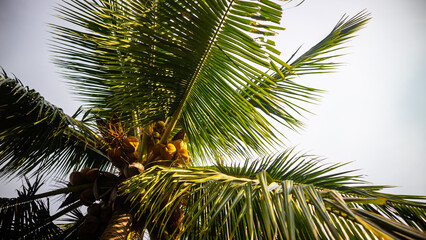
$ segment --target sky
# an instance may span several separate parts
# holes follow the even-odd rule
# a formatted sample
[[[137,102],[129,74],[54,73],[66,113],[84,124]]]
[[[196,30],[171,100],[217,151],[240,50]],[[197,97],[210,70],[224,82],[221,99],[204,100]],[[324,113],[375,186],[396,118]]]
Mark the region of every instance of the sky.
[[[347,44],[346,55],[339,60],[345,63],[336,73],[299,78],[298,82],[327,91],[319,104],[307,106],[313,114],[305,114],[305,128],[297,133],[286,130],[287,146],[295,146],[298,150],[322,156],[330,163],[343,162],[351,162],[345,169],[359,169],[358,174],[364,175],[364,179],[374,184],[398,186],[385,191],[392,193],[426,195],[426,78],[426,1],[422,0],[395,1],[391,0],[307,0],[297,8],[294,3],[286,4],[282,25],[287,28],[278,37],[277,44],[283,55],[283,59],[287,59],[300,45],[304,51],[327,35],[344,14],[351,16],[365,9],[371,13],[372,19],[362,31]],[[59,21],[54,16],[53,8],[60,0],[31,1],[25,0],[0,0],[0,65],[10,75],[14,74],[26,85],[36,90],[50,102],[63,109],[68,114],[72,114],[81,105],[70,92],[57,67],[52,63],[48,45],[51,37],[47,23],[55,23]],[[21,180],[7,182],[3,182],[0,188],[0,197],[10,197],[20,185]]]

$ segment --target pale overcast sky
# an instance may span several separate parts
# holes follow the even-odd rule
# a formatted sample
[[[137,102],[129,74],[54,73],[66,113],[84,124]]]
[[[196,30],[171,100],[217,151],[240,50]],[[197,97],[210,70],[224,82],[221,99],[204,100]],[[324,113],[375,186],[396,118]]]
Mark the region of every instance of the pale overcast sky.
[[[359,32],[358,37],[349,42],[346,56],[340,59],[346,63],[337,73],[300,78],[301,83],[328,91],[320,104],[309,108],[316,115],[306,115],[306,129],[297,133],[289,133],[288,146],[297,146],[297,149],[326,157],[328,162],[353,162],[347,168],[352,169],[360,169],[359,173],[366,175],[365,179],[375,184],[399,186],[386,192],[426,195],[426,54],[426,1],[422,0],[397,1],[393,0],[307,0],[300,6],[293,9],[294,4],[287,4],[282,25],[288,29],[280,34],[279,44],[284,56],[288,56],[302,44],[305,50],[328,34],[343,14],[347,13],[351,16],[365,9],[371,13],[373,18],[364,30]],[[10,74],[15,74],[26,85],[38,91],[50,102],[64,109],[65,113],[72,114],[81,104],[74,100],[57,69],[50,61],[51,56],[48,45],[50,37],[47,23],[57,22],[52,9],[59,0],[32,1],[28,0],[0,0],[0,65]],[[0,187],[0,197],[9,196],[18,185],[10,183]]]

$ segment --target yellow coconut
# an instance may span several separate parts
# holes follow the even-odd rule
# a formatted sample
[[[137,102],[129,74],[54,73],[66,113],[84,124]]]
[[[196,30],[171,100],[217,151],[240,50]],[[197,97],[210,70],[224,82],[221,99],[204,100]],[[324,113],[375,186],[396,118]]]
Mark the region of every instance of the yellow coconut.
[[[189,151],[187,149],[183,148],[179,150],[176,155],[178,156],[176,158],[178,163],[182,165],[185,165],[190,163]]]
[[[155,138],[160,138],[161,137],[159,132],[153,132],[152,137]]]
[[[129,142],[134,148],[135,149],[137,149],[139,145],[139,139],[133,136],[129,136],[128,138],[127,136],[127,139]]]
[[[165,160],[169,160],[173,159],[174,155],[176,152],[176,147],[172,144],[170,143],[168,144],[160,150],[160,154],[163,159]]]
[[[185,144],[183,140],[181,139],[179,139],[177,140],[169,142],[171,143],[175,146],[176,150],[177,151],[181,150],[180,149],[185,147]]]

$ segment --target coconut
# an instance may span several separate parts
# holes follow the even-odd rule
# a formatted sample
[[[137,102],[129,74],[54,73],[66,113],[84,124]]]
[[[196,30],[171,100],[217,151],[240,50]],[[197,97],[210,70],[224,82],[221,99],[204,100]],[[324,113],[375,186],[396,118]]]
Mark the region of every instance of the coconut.
[[[155,128],[159,129],[163,129],[165,126],[165,125],[164,121],[159,121],[155,123]]]
[[[131,163],[137,161],[139,158],[139,153],[135,151],[135,152],[127,154],[126,156],[130,164]]]
[[[99,217],[91,215],[87,215],[83,223],[83,226],[86,227],[88,232],[91,233],[95,233],[100,224],[100,220]]]
[[[183,166],[190,163],[189,151],[187,149],[183,148],[177,152],[176,160],[178,164]]]
[[[85,175],[83,173],[76,171],[75,171],[70,174],[70,183],[74,186],[81,185],[85,183]]]
[[[180,149],[185,147],[185,144],[182,139],[178,139],[178,140],[171,141],[170,143],[171,143],[175,146],[176,150],[177,151],[181,150]]]
[[[128,139],[129,138],[124,138],[122,142],[121,141],[121,146],[124,152],[129,153],[133,153],[135,151],[135,147],[132,145]]]
[[[152,151],[154,155],[155,156],[161,155],[160,154],[160,150],[167,145],[162,144],[157,144],[155,145],[154,146]]]
[[[96,235],[99,237],[97,238],[98,240],[100,235],[101,236],[105,230],[107,226],[106,224],[104,225],[100,225],[96,233]]]
[[[89,170],[91,170],[90,167],[86,167],[81,170],[79,171],[82,173],[86,175]]]
[[[91,240],[96,239],[96,238],[95,234],[89,232],[91,231],[90,227],[83,225],[82,224],[78,231],[77,235],[79,240]]]
[[[116,175],[112,173],[108,172],[103,172],[103,174],[106,178],[107,180],[114,181],[112,182],[118,181],[119,177]]]
[[[189,157],[189,151],[185,148],[181,148],[177,153],[179,156],[187,158]]]
[[[163,159],[162,158],[160,155],[156,157],[153,159],[153,162],[157,162]]]
[[[139,144],[139,139],[133,136],[129,136],[128,138],[127,136],[127,139],[132,146],[136,149],[138,148]]]
[[[173,159],[173,157],[176,152],[176,147],[172,144],[170,143],[168,144],[160,150],[160,154],[163,159],[165,160],[169,160]]]
[[[97,168],[94,168],[90,170],[86,173],[85,177],[87,182],[92,183],[94,182],[99,175],[100,172],[99,171]]]
[[[134,176],[144,172],[144,167],[141,163],[137,162],[135,162],[125,166],[124,169],[124,175],[127,177],[125,178],[130,178]]]
[[[114,166],[118,168],[123,168],[125,164],[125,162],[122,158],[123,154],[123,151],[118,147],[114,148],[113,148],[108,151],[108,156]]]
[[[108,224],[109,221],[112,215],[112,209],[109,207],[104,207],[106,208],[102,208],[102,210],[100,214],[100,219],[101,223],[105,225]]]
[[[153,138],[157,138],[157,139],[161,137],[159,132],[153,132],[152,136]]]
[[[84,205],[88,206],[90,205],[96,200],[92,190],[93,189],[90,188],[86,189],[80,193],[80,199]]]
[[[102,209],[100,204],[95,203],[95,204],[90,205],[87,209],[88,215],[97,216],[99,216],[101,213]]]
[[[112,148],[108,150],[108,156],[111,160],[114,159],[118,159],[123,155],[123,151],[118,147],[114,147],[116,148]]]

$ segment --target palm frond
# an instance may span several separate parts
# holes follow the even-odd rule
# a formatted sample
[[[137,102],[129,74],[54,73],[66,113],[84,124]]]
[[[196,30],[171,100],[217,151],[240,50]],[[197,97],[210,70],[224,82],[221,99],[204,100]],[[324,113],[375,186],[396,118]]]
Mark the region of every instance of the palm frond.
[[[390,218],[383,214],[370,211],[354,205],[351,199],[345,198],[349,194],[317,187],[311,184],[300,184],[291,180],[274,180],[265,170],[256,174],[255,178],[249,178],[237,177],[212,170],[192,168],[188,169],[162,168],[157,167],[130,179],[123,183],[121,190],[133,204],[137,217],[143,217],[146,224],[144,228],[149,227],[149,223],[170,235],[177,234],[183,239],[277,239],[402,239],[406,236],[423,240],[426,236],[419,228],[400,220]],[[179,227],[170,232],[169,221],[174,221],[170,216],[177,211],[184,211],[184,217]],[[424,220],[424,216],[426,204],[402,199],[401,196],[394,196],[406,205],[413,204],[418,206],[417,218]],[[358,196],[358,200],[363,200],[373,206],[387,206],[389,203]],[[372,191],[369,196],[375,196]]]
[[[30,201],[20,204],[13,205],[12,207],[8,206],[8,199],[1,198],[0,201],[0,230],[2,239],[52,239],[60,234],[60,228],[52,222],[50,212],[49,213],[50,206],[49,201],[45,202],[41,200],[36,200]],[[18,192],[18,198],[27,198],[36,194],[36,193],[42,185],[41,178],[37,177],[32,185],[27,178],[26,181],[27,186],[23,186],[23,190]]]
[[[106,168],[110,163],[103,153],[96,149],[101,147],[102,143],[94,132],[89,128],[85,122],[79,121],[63,113],[62,109],[56,107],[48,102],[38,93],[26,87],[16,78],[10,78],[4,73],[0,78],[0,127],[0,177],[20,176],[47,171],[59,174],[66,174],[75,168],[79,168],[86,165],[93,167]]]
[[[213,169],[223,173],[237,177],[250,178],[255,178],[258,173],[265,171],[269,177],[275,180],[291,180],[299,184],[311,184],[317,187],[328,189],[343,190],[348,190],[349,186],[353,186],[357,184],[366,183],[361,179],[361,175],[351,175],[355,170],[344,171],[340,172],[335,171],[348,164],[347,163],[327,164],[324,163],[324,159],[317,156],[295,152],[295,149],[289,149],[279,153],[265,156],[253,161],[248,159],[241,163],[230,163],[230,165],[220,164],[216,164]]]
[[[104,117],[109,117],[114,113],[121,115],[123,120],[145,125],[155,120],[170,118],[172,127],[177,119],[188,135],[192,152],[201,159],[211,156],[231,157],[237,155],[249,156],[251,151],[262,153],[269,149],[270,144],[280,142],[273,127],[264,116],[265,112],[292,130],[302,124],[297,118],[302,108],[298,106],[298,101],[313,101],[318,91],[286,80],[286,74],[293,71],[289,65],[280,59],[271,39],[282,28],[278,26],[282,12],[281,6],[276,0],[220,1],[151,1],[143,2],[114,0],[82,1],[70,0],[57,8],[61,18],[75,25],[78,29],[53,25],[55,40],[53,50],[57,55],[56,60],[76,92]],[[351,31],[339,31],[339,38],[349,38],[359,27],[357,22],[352,24],[357,26]],[[341,43],[325,41],[326,48],[333,47]],[[355,20],[351,19],[340,24],[346,26]],[[304,61],[300,60],[296,65],[301,66]]]
[[[298,184],[310,184],[318,188],[338,191],[345,196],[345,201],[349,202],[355,206],[386,217],[402,224],[408,225],[426,232],[424,221],[426,217],[425,205],[416,201],[422,201],[426,197],[418,196],[408,196],[387,194],[380,192],[388,186],[367,185],[362,179],[360,175],[350,175],[356,170],[341,171],[343,172],[335,171],[348,164],[344,163],[334,164],[323,164],[324,159],[311,155],[294,153],[294,149],[290,149],[278,154],[263,157],[253,161],[246,160],[244,163],[233,163],[229,166],[217,164],[213,169],[231,176],[254,179],[258,174],[264,171],[267,176],[275,181],[291,180]]]
[[[84,215],[80,209],[74,209],[74,210],[67,214],[65,218],[59,219],[61,221],[66,223],[60,224],[59,223],[59,227],[61,228],[61,235],[62,239],[78,239],[78,229],[80,226],[84,221]]]
[[[291,69],[284,69],[286,75],[290,77],[299,75],[323,73],[327,73],[332,71],[341,64],[337,62],[332,62],[330,61],[343,54],[339,51],[343,49],[341,45],[355,36],[354,33],[363,28],[370,18],[370,14],[365,11],[363,11],[350,18],[347,16],[343,16],[330,33],[318,43],[307,51],[292,61],[290,60],[297,54],[297,50],[288,61],[291,65]]]
[[[356,32],[363,28],[370,18],[370,13],[363,11],[352,17],[344,16],[327,36],[310,49],[293,60],[293,58],[298,54],[298,50],[287,61],[288,64],[281,62],[283,66],[280,70],[281,74],[273,75],[276,79],[274,84],[264,82],[259,86],[266,91],[277,100],[281,104],[269,104],[262,99],[252,95],[247,98],[253,105],[261,110],[267,115],[286,126],[292,128],[302,125],[296,116],[301,114],[307,110],[302,107],[300,103],[306,102],[309,103],[315,101],[321,96],[322,90],[309,87],[298,84],[294,79],[299,76],[309,74],[327,73],[332,71],[341,64],[337,61],[332,61],[342,55],[341,50],[345,48],[344,44],[350,39],[354,37]],[[280,62],[278,58],[273,59]]]

